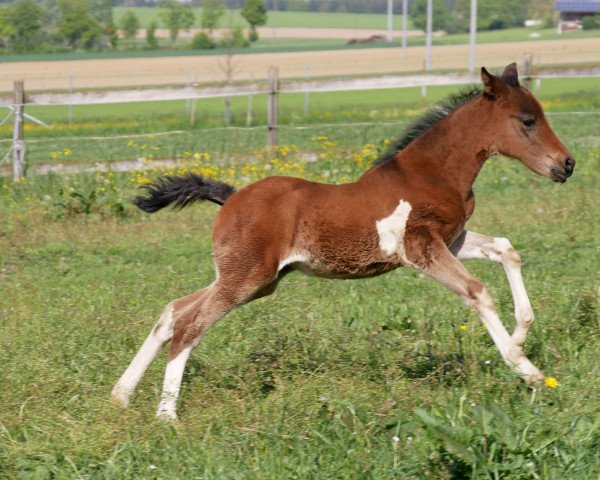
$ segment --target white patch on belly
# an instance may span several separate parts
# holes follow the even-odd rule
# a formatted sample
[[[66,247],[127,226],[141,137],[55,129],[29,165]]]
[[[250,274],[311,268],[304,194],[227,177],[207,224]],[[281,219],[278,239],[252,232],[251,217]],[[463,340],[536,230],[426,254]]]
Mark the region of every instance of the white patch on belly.
[[[284,267],[293,263],[302,263],[308,261],[309,258],[308,255],[298,252],[294,252],[284,259],[280,261],[278,267],[278,271],[281,271]]]
[[[379,245],[382,250],[389,255],[397,254],[402,260],[407,261],[404,245],[404,237],[408,218],[412,208],[411,204],[401,199],[399,204],[391,215],[376,222],[376,226],[379,237]]]

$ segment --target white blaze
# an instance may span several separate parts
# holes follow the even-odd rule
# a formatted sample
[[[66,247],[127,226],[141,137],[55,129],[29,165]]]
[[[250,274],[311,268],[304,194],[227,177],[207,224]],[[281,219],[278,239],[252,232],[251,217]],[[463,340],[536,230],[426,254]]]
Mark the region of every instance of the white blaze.
[[[376,226],[379,237],[379,245],[382,250],[389,255],[398,254],[404,261],[406,258],[404,244],[404,237],[408,218],[412,208],[411,204],[401,199],[399,204],[391,215],[376,222]]]

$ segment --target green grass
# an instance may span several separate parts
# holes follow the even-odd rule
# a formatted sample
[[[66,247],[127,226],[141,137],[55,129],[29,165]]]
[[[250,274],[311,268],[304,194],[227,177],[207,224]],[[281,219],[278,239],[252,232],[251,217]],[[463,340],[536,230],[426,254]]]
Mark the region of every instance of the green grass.
[[[387,29],[387,16],[383,14],[363,14],[315,12],[269,11],[266,27],[327,28],[374,29]],[[162,26],[160,15],[162,9],[145,7],[114,7],[113,12],[117,24],[126,11],[133,11],[140,20],[142,28],[146,28],[153,20]],[[245,27],[247,23],[238,10],[230,10],[223,16],[220,25],[226,27],[230,25]],[[194,9],[196,21],[194,28],[200,28],[200,9]],[[401,29],[401,16],[397,14],[394,18],[394,29]],[[414,28],[411,23],[409,18],[409,28]]]
[[[217,207],[204,205],[146,216],[129,205],[137,184],[135,174],[88,174],[29,178],[24,184],[0,183],[0,276],[2,282],[0,336],[0,478],[57,478],[352,479],[508,478],[595,479],[600,475],[600,408],[596,398],[600,383],[597,353],[600,348],[600,274],[598,234],[600,223],[600,165],[596,117],[552,116],[554,128],[578,161],[574,176],[563,186],[533,174],[518,162],[496,157],[487,163],[476,183],[477,207],[469,229],[509,238],[522,256],[525,281],[537,317],[526,344],[527,356],[547,374],[558,378],[560,387],[530,392],[505,365],[475,315],[443,287],[411,270],[402,269],[374,279],[347,282],[322,280],[295,274],[286,277],[275,295],[239,308],[208,332],[188,363],[179,404],[180,423],[169,426],[154,419],[165,363],[164,353],[152,365],[127,411],[110,403],[108,394],[166,303],[210,283],[214,277],[209,235]],[[223,167],[218,177],[242,185],[267,173],[289,173],[319,180],[348,181],[366,169],[354,160],[365,155],[335,144],[360,129],[337,129],[316,147],[321,159],[306,164],[280,151],[287,165],[271,168]],[[476,260],[467,267],[487,285],[509,330],[514,324],[510,291],[501,266]],[[590,100],[589,94],[561,96],[576,109],[581,95]]]
[[[73,107],[73,124],[67,124],[67,107],[28,107],[27,112],[51,125],[50,129],[27,122],[25,136],[28,141],[27,152],[29,164],[49,163],[54,160],[62,162],[83,162],[131,160],[151,154],[156,158],[179,158],[186,152],[208,152],[217,157],[234,154],[241,155],[246,151],[264,148],[266,136],[266,130],[251,131],[211,130],[223,127],[223,99],[208,99],[197,102],[196,124],[190,125],[184,101],[139,103]],[[294,144],[303,149],[311,149],[310,138],[321,132],[336,139],[341,147],[355,147],[397,136],[407,122],[421,111],[421,88],[354,92],[333,92],[310,95],[308,115],[304,115],[304,94],[281,94],[279,120],[281,124],[280,139],[282,144]],[[550,112],[570,110],[600,110],[600,87],[596,79],[584,79],[544,80],[536,93]],[[247,97],[235,97],[232,102],[234,127],[246,126]],[[263,94],[253,98],[253,125],[266,125],[266,99]],[[461,87],[431,87],[427,91],[427,103],[434,103]],[[170,131],[178,132],[163,136],[135,138],[136,148],[129,147],[130,135],[146,134]],[[0,133],[6,140],[0,140],[0,151],[10,143],[11,125],[0,127]],[[376,124],[371,126],[341,127],[336,124],[359,121]],[[600,126],[597,117],[591,116],[585,119],[592,129]],[[68,156],[55,154],[65,149],[72,151]],[[323,128],[324,123],[334,125]],[[109,138],[116,135],[121,138]]]

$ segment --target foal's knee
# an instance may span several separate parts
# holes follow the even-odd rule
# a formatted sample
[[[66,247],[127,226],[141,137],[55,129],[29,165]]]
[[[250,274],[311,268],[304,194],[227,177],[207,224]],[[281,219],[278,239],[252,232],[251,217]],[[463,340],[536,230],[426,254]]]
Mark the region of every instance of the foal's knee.
[[[510,241],[506,238],[495,238],[493,242],[493,246],[496,251],[501,258],[502,262],[507,264],[512,267],[516,268],[520,268],[521,264],[521,259],[519,254],[516,249],[515,250]]]
[[[485,310],[491,310],[495,309],[494,301],[483,284],[477,280],[474,279],[467,282],[466,287],[465,302],[470,306],[480,311]]]
[[[174,302],[171,302],[166,306],[161,315],[156,325],[153,330],[153,334],[158,338],[166,342],[166,341],[170,340],[173,334],[174,324]]]

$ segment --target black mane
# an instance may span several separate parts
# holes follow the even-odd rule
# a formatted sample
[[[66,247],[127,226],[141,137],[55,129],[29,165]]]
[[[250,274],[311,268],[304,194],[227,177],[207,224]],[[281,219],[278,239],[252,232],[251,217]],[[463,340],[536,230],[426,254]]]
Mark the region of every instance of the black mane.
[[[464,88],[458,92],[445,98],[435,105],[429,108],[422,116],[409,126],[401,136],[392,143],[391,147],[374,162],[375,165],[383,163],[391,159],[400,151],[417,138],[452,112],[483,93],[482,87],[478,85],[471,85]]]

